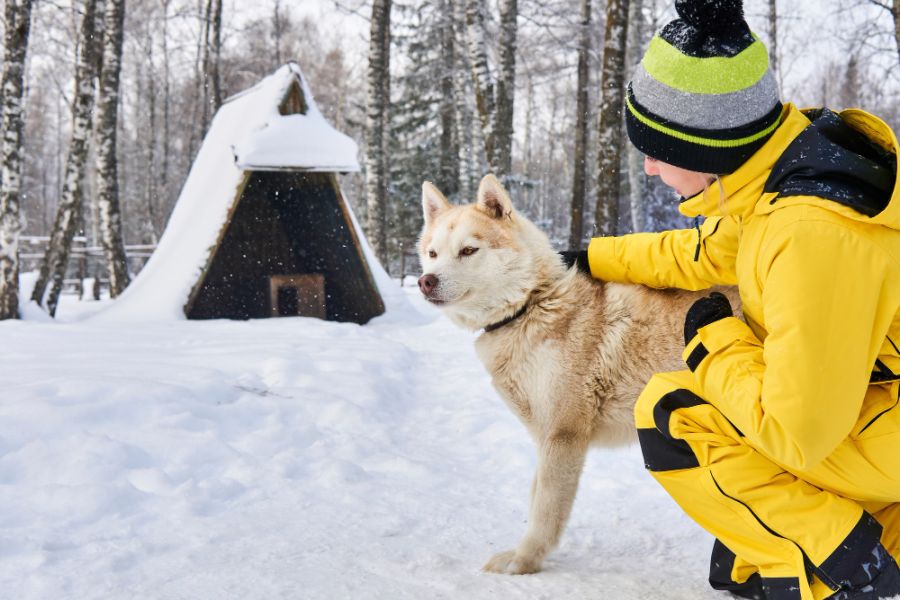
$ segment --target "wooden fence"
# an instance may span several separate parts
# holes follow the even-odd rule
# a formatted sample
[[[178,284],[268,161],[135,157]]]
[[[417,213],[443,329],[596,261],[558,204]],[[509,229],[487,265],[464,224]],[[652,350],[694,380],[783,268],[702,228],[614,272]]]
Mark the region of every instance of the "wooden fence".
[[[99,299],[104,290],[108,291],[109,281],[101,246],[87,246],[87,238],[77,235],[73,240],[72,248],[69,257],[69,263],[63,285],[62,293],[77,294],[79,298],[84,298],[86,294],[95,299]],[[19,236],[19,257],[20,272],[39,270],[49,243],[49,236]],[[155,249],[156,245],[125,245],[129,273],[134,276],[141,270]]]

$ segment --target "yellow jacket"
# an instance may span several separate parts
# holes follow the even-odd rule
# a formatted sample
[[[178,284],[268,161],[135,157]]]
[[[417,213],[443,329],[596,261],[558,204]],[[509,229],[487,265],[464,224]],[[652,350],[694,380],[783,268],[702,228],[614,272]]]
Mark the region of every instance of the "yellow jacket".
[[[744,434],[749,444],[789,469],[804,470],[822,461],[846,438],[857,434],[892,405],[883,405],[886,394],[870,395],[881,399],[873,404],[866,389],[900,372],[900,191],[894,171],[885,195],[886,207],[870,217],[840,202],[790,191],[790,184],[770,192],[772,169],[784,169],[783,154],[811,122],[804,113],[787,103],[778,129],[764,146],[735,172],[721,177],[722,191],[715,182],[701,193],[682,202],[679,211],[688,216],[707,215],[701,228],[593,239],[588,250],[591,272],[598,279],[696,290],[718,285],[738,285],[746,323],[732,317],[701,328],[683,356],[704,356],[693,373],[706,398]],[[898,153],[897,137],[883,121],[861,110],[847,110],[840,114],[843,121],[887,151]],[[819,156],[826,171],[832,156]],[[696,348],[701,344],[709,354],[705,355]],[[890,402],[897,404],[896,389]]]

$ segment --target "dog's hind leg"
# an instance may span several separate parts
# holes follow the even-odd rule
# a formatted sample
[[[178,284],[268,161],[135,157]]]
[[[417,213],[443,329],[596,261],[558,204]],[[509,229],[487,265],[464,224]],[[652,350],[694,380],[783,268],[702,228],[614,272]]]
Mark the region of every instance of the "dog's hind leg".
[[[539,461],[532,487],[528,531],[515,550],[498,553],[490,559],[484,567],[485,571],[513,574],[524,574],[539,572],[544,558],[558,543],[571,511],[588,447],[588,436],[567,431],[553,434],[539,444]]]

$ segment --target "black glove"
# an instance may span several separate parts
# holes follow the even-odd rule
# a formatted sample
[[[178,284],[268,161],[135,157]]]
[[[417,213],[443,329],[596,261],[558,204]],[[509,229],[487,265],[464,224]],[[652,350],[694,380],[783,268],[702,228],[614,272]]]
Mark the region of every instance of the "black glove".
[[[684,329],[685,345],[688,345],[697,334],[698,329],[721,319],[733,316],[732,308],[727,298],[722,294],[718,292],[713,292],[707,297],[702,298],[698,300],[691,306],[686,315]]]
[[[591,273],[588,261],[588,253],[585,249],[581,251],[562,251],[558,253],[563,257],[563,261],[567,268],[571,268],[574,264],[579,270],[591,277]]]

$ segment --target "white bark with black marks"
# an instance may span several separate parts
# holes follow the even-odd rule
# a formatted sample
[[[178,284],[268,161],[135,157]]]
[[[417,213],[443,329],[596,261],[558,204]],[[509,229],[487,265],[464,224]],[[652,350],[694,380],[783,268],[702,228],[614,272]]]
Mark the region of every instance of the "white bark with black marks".
[[[32,295],[32,300],[45,307],[51,316],[55,314],[67,267],[71,244],[80,219],[83,202],[85,167],[87,163],[88,145],[91,132],[91,120],[93,108],[97,62],[97,45],[95,41],[95,19],[97,0],[86,0],[80,34],[79,52],[76,67],[71,141],[65,171],[63,188],[50,241]]]
[[[485,22],[487,9],[485,0],[465,0],[466,39],[475,97],[475,103],[484,141],[485,154],[490,167],[501,180],[511,171],[515,81],[518,5],[516,0],[500,0],[500,18],[499,47],[500,61],[499,76],[495,84],[488,57]]]
[[[24,120],[24,81],[26,56],[31,22],[32,0],[6,0],[4,8],[5,27],[2,72],[0,76],[0,92],[2,98],[2,145],[0,160],[0,320],[18,318],[18,244],[21,227],[20,200],[22,177],[22,160]]]
[[[485,0],[466,0],[465,8],[466,34],[469,61],[472,74],[472,81],[474,89],[477,113],[483,133],[486,157],[494,169],[494,124],[496,110],[494,84],[494,80],[489,66],[486,43],[485,20]]]
[[[97,109],[95,117],[97,172],[97,197],[100,240],[109,277],[111,297],[119,296],[128,285],[129,281],[122,231],[118,178],[117,145],[117,124],[119,101],[119,87],[125,11],[125,0],[106,0],[105,21],[105,34]]]

